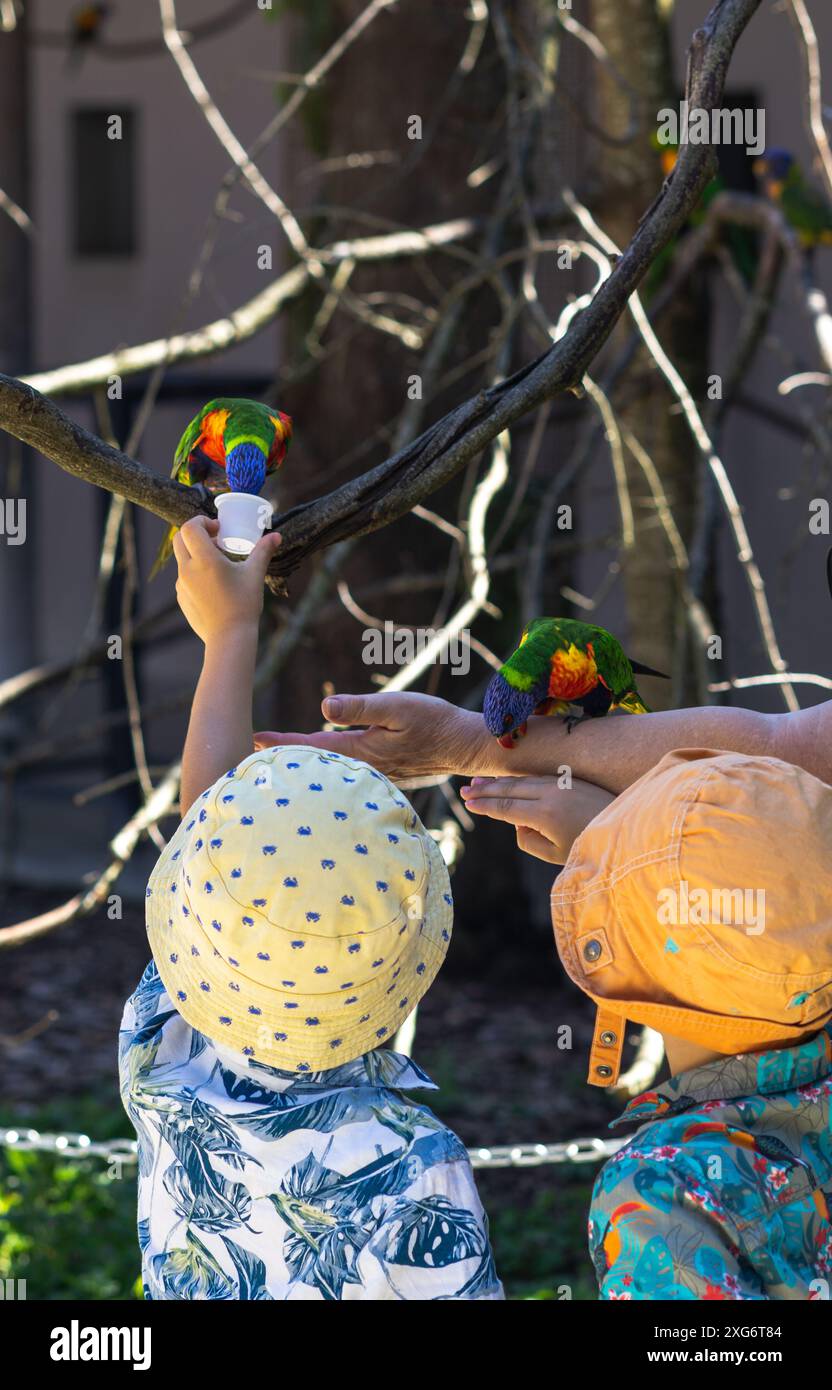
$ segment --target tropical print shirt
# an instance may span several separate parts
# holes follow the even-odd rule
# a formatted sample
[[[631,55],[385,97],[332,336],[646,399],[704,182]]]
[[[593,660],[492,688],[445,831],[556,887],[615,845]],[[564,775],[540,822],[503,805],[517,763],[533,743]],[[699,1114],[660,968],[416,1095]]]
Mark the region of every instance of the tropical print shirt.
[[[762,1053],[730,1056],[682,1073],[631,1101],[614,1125],[637,1120],[642,1126],[602,1169],[595,1186],[589,1221],[589,1246],[603,1299],[664,1300],[765,1300],[829,1298],[832,1279],[832,1106],[832,1026],[801,1045]]]
[[[298,1077],[224,1050],[191,1028],[174,1009],[152,961],[125,1007],[119,1047],[121,1098],[138,1135],[138,1228],[145,1297],[154,1300],[448,1300],[497,1300],[504,1296],[494,1268],[487,1226],[465,1147],[427,1108],[411,1100],[407,1091],[437,1088],[411,1060],[388,1050],[377,1050],[336,1068]]]

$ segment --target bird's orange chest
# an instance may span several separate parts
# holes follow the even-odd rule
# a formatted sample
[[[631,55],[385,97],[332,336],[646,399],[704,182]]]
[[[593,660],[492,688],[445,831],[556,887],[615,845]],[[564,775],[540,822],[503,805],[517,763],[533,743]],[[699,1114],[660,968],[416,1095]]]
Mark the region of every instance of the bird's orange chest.
[[[599,676],[591,643],[587,643],[587,650],[583,651],[571,643],[568,648],[556,650],[551,660],[548,697],[569,700],[579,699],[587,694],[598,684]]]
[[[205,417],[202,426],[202,431],[196,444],[208,458],[220,465],[225,465],[224,431],[230,414],[229,410],[215,410]]]

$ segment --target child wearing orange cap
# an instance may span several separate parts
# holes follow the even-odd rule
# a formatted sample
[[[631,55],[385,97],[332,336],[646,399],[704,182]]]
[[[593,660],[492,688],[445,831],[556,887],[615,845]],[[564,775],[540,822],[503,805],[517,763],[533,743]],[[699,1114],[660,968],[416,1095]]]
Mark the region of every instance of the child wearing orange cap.
[[[779,758],[684,748],[669,754],[618,797],[577,780],[565,790],[553,778],[478,779],[463,792],[468,809],[516,825],[521,848],[563,866],[550,899],[557,947],[565,970],[598,1006],[587,1077],[591,1085],[611,1086],[618,1078],[626,1021],[640,1022],[663,1033],[671,1075],[669,1080],[631,1101],[614,1125],[637,1123],[638,1128],[602,1170],[595,1185],[589,1224],[590,1247],[603,1299],[759,1300],[828,1298],[832,1259],[832,1137],[832,899],[827,878],[832,836],[832,786]]]

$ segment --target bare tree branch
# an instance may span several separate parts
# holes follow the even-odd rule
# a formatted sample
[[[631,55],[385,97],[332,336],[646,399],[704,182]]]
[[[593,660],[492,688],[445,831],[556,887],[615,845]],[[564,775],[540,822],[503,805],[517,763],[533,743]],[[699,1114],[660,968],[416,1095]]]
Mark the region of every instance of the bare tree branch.
[[[734,537],[738,560],[746,576],[765,650],[775,672],[786,671],[786,662],[781,653],[762,577],[754,555],[739,503],[723,462],[717,453],[688,387],[662,347],[645,313],[638,294],[634,293],[630,301],[630,309],[643,340],[654,361],[681,405],[684,417],[697,446],[717,485]],[[589,213],[573,201],[582,224],[607,254],[615,254],[615,245],[597,225]],[[794,711],[800,707],[790,683],[784,682],[781,687],[784,700],[788,709]]]
[[[19,229],[31,236],[34,234],[34,226],[29,216],[4,190],[0,188],[0,211],[6,213]]]
[[[823,117],[822,82],[819,47],[814,27],[804,0],[788,0],[788,12],[801,40],[801,48],[805,77],[805,96],[807,123],[810,137],[815,145],[818,166],[822,175],[828,197],[832,198],[832,150]]]
[[[178,27],[174,0],[159,0],[165,43],[175,62],[190,93],[202,112],[209,126],[252,190],[279,222],[298,259],[307,264],[310,274],[320,279],[324,274],[323,265],[311,250],[295,216],[268,182],[233,132],[211,96],[186,47]]]
[[[173,337],[161,338],[55,369],[28,375],[22,381],[49,396],[78,394],[108,383],[110,378],[134,375],[162,365],[168,366],[219,354],[253,337],[272,322],[284,307],[303,293],[311,280],[307,267],[302,263],[292,268],[226,317]],[[475,219],[462,218],[417,229],[410,229],[334,243],[315,253],[323,263],[337,265],[345,261],[379,261],[420,255],[455,243],[473,235],[477,227]]]
[[[584,373],[609,336],[637,286],[656,255],[687,218],[716,167],[712,148],[685,142],[672,175],[640,223],[634,237],[586,309],[575,316],[566,335],[547,352],[507,378],[457,407],[386,461],[320,499],[298,506],[276,520],[285,540],[271,568],[274,576],[289,574],[313,552],[344,539],[367,534],[399,518],[452,477],[513,422],[560,391],[581,394]],[[196,495],[173,481],[158,478],[135,461],[105,445],[65,417],[56,406],[19,381],[0,376],[0,425],[76,476],[117,492],[178,526],[202,509]],[[694,33],[689,52],[686,96],[691,108],[713,109],[721,99],[727,67],[736,42],[758,8],[761,0],[717,0],[701,28]],[[297,267],[290,274],[303,274],[306,267]]]

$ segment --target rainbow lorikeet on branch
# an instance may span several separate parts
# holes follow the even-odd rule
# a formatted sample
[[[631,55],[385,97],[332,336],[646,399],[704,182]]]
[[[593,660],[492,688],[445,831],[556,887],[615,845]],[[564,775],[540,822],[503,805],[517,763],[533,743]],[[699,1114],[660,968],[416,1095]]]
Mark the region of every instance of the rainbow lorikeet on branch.
[[[666,677],[651,668],[628,659],[617,639],[603,628],[564,618],[537,618],[523,632],[518,647],[491,680],[485,694],[483,711],[487,729],[505,747],[512,747],[525,732],[528,718],[533,714],[566,716],[568,731],[584,718],[597,718],[619,708],[633,714],[650,712],[635,686],[634,673]],[[570,704],[581,708],[581,715],[569,714]]]
[[[657,254],[645,278],[644,290],[647,300],[656,293],[666,278],[679,245],[680,238],[687,229],[699,227],[704,221],[711,203],[726,189],[726,183],[719,170],[706,185],[680,233],[676,234]],[[747,285],[753,282],[757,266],[757,248],[755,234],[746,228],[730,226],[725,231],[726,242],[735,266]],[[675,168],[679,154],[678,142],[661,140],[655,132],[650,140],[659,157],[663,176],[667,179]]]
[[[198,488],[209,496],[231,491],[258,494],[265,481],[283,462],[292,439],[292,422],[289,416],[267,405],[241,398],[217,398],[207,404],[187,427],[176,449],[171,476],[184,485]],[[171,527],[161,546],[151,573],[152,578],[170,558],[176,527]]]
[[[826,197],[806,179],[794,157],[789,151],[781,148],[768,149],[754,164],[753,171],[762,183],[766,196],[780,207],[787,222],[795,230],[802,245],[810,251],[820,244],[832,244],[832,205]]]

